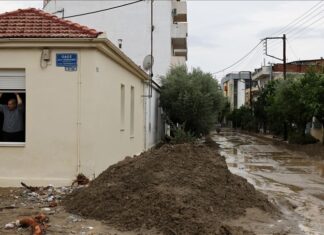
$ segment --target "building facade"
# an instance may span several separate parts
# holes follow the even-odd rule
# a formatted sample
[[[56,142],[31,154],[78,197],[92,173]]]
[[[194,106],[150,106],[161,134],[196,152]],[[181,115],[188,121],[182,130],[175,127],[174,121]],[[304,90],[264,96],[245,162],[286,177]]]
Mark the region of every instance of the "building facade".
[[[42,185],[53,184],[57,186],[62,185],[69,185],[78,173],[82,173],[91,178],[95,177],[109,166],[126,157],[141,153],[145,147],[145,135],[144,131],[145,121],[145,105],[143,96],[148,79],[147,74],[142,70],[123,53],[98,31],[59,18],[34,8],[6,13],[0,16],[0,92],[9,96],[19,93],[23,100],[25,125],[25,132],[24,141],[5,142],[1,138],[0,145],[0,186],[19,186],[20,182],[24,181],[30,184]],[[3,97],[0,101],[2,105],[6,104]]]
[[[223,87],[224,96],[227,97],[228,101],[230,104],[231,110],[237,109],[246,104],[246,96],[245,91],[250,88],[250,80],[251,82],[250,72],[246,71],[241,71],[243,72],[234,73],[230,73],[225,76],[221,81],[222,89]]]
[[[131,5],[124,6],[115,9],[87,15],[72,17],[73,21],[98,29],[106,33],[110,40],[131,58],[137,65],[142,67],[145,56],[152,54],[154,58],[153,73],[153,79],[159,85],[161,76],[165,76],[170,67],[176,65],[185,65],[187,58],[187,38],[188,34],[187,13],[187,2],[184,0],[155,1],[151,0],[145,0],[132,4],[135,1],[77,1],[55,0],[44,0],[44,10],[48,12],[53,13],[60,17],[69,17],[79,14],[101,10],[131,3]],[[159,142],[164,133],[164,125],[160,122],[156,122],[162,118],[158,117],[162,112],[159,107],[159,89],[155,86],[151,91],[146,89],[146,127],[147,133],[146,148],[150,148]]]

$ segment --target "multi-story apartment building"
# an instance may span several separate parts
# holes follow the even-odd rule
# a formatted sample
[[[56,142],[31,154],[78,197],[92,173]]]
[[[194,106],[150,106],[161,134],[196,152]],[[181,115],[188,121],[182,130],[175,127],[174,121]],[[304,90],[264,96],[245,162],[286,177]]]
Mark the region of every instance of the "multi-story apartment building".
[[[301,76],[303,76],[304,73],[311,68],[315,69],[318,72],[323,74],[324,72],[324,60],[322,57],[321,59],[307,60],[303,60],[295,61],[287,63],[286,68],[287,78],[292,77],[297,78]],[[252,74],[252,80],[255,81],[258,86],[258,88],[262,88],[271,80],[283,79],[283,70],[284,72],[283,64],[269,64],[271,65],[263,66],[255,70]]]
[[[105,32],[108,38],[139,66],[143,67],[143,61],[146,56],[152,54],[154,58],[154,64],[152,68],[153,78],[156,84],[153,83],[153,90],[147,87],[145,100],[146,110],[146,124],[145,128],[146,136],[146,148],[150,148],[159,141],[164,132],[164,126],[161,120],[161,111],[159,107],[159,86],[161,76],[165,76],[171,66],[185,64],[187,59],[187,37],[188,33],[187,18],[187,2],[184,0],[177,0],[159,1],[161,0],[125,1],[114,0],[106,1],[88,1],[44,0],[44,10],[66,19],[70,19],[83,25]],[[98,11],[92,14],[83,14],[93,12]]]
[[[250,88],[251,77],[251,73],[247,71],[240,71],[242,72],[234,73],[230,73],[225,76],[221,81],[224,93],[224,96],[228,98],[228,102],[230,103],[231,110],[237,109],[246,104],[246,99],[245,90],[249,88]]]

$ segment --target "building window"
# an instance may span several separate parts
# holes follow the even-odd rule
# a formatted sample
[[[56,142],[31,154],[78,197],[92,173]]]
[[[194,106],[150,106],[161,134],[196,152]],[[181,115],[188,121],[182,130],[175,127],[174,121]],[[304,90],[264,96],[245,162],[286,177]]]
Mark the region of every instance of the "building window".
[[[120,95],[120,115],[121,127],[121,131],[124,131],[125,127],[125,85],[123,84],[121,84]]]
[[[24,70],[0,70],[0,135],[0,144],[13,143],[25,143],[25,105],[26,101],[25,88],[25,74]]]
[[[131,91],[130,98],[130,133],[131,137],[134,137],[134,125],[135,109],[135,90],[133,86],[131,86],[131,88],[130,93]]]
[[[236,109],[238,104],[238,80],[234,80],[234,109]]]

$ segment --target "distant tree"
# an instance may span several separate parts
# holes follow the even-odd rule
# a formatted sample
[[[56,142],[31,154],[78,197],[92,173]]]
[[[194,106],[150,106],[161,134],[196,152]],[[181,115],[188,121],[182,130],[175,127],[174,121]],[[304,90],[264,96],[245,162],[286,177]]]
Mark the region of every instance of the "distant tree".
[[[253,104],[253,110],[257,127],[259,128],[257,129],[262,128],[265,132],[268,128],[269,122],[269,115],[267,112],[267,110],[273,102],[275,92],[276,88],[277,82],[276,80],[273,80],[269,82],[265,88],[261,89],[260,93],[257,99]]]
[[[260,106],[265,105],[260,109],[266,112],[261,112],[262,114],[266,114],[264,118],[269,124],[270,130],[278,134],[283,132],[284,123],[288,125],[289,136],[293,136],[301,140],[305,137],[305,131],[307,124],[311,121],[313,116],[317,117],[322,122],[324,111],[324,80],[322,75],[316,74],[313,70],[309,70],[302,78],[293,78],[285,80],[281,80],[269,85],[265,90],[271,90],[271,95],[266,95],[264,92],[259,98]]]
[[[219,84],[209,73],[205,73],[198,68],[192,70],[192,72],[188,72],[188,69],[184,66],[180,66],[171,68],[166,77],[162,78],[162,83],[160,101],[161,106],[165,112],[171,124],[178,124],[184,127],[185,131],[190,132],[197,136],[201,134],[207,134],[212,128],[217,121],[218,116],[224,105],[224,99]]]
[[[246,106],[243,106],[238,109],[234,109],[230,114],[228,117],[229,120],[232,121],[233,127],[236,128],[240,128],[244,130],[248,130],[250,131],[255,130],[256,125],[255,124],[255,119],[252,112],[251,113],[251,108],[250,108]]]
[[[316,117],[318,121],[320,121],[323,126],[324,126],[324,75],[316,73],[314,69],[312,69],[305,73],[305,74],[303,78],[299,80],[299,83],[302,91],[300,95],[301,102],[302,102],[309,107],[308,108],[310,111],[312,116]],[[323,133],[322,139],[324,145],[324,135]]]

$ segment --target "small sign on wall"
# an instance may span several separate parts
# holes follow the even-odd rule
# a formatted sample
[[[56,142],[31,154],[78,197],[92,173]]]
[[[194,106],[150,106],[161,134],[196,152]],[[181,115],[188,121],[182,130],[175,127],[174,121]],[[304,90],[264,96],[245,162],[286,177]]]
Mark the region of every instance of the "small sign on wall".
[[[56,66],[59,67],[64,67],[65,69],[65,71],[77,71],[77,53],[57,53],[56,56]]]

